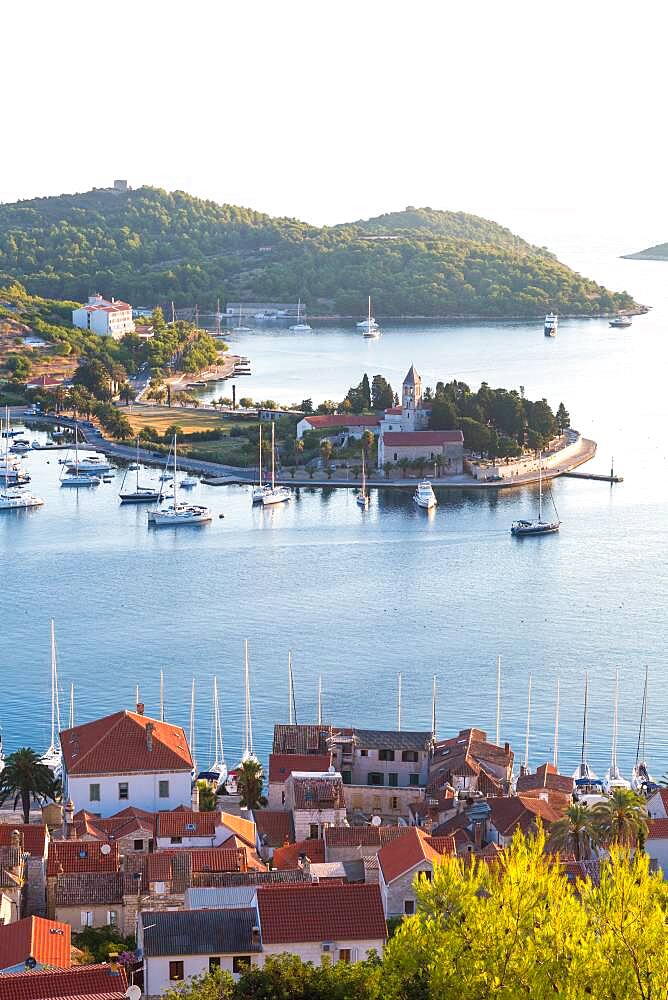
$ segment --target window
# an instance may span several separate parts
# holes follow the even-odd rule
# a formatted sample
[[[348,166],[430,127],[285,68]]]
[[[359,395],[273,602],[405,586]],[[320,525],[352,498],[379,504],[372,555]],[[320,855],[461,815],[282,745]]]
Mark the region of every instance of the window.
[[[239,974],[243,973],[249,969],[251,965],[251,955],[240,955],[233,957],[233,972]]]
[[[368,749],[361,749],[360,752],[360,756],[363,757],[368,757]]]
[[[160,780],[158,784],[159,784],[159,798],[169,798],[169,780]]]
[[[390,787],[398,787],[398,773],[388,773],[388,783]]]
[[[424,878],[426,881],[431,882],[432,880],[432,871],[430,870],[425,870],[427,871],[422,871],[421,874]]]
[[[352,778],[352,771],[348,770],[341,771],[342,779],[344,784],[351,784]]]
[[[182,843],[182,837],[180,836],[174,836],[170,838],[170,843],[173,844],[177,845]]]
[[[113,910],[109,910],[111,911],[107,911],[107,924],[113,927],[117,926],[117,911]]]
[[[339,949],[339,962],[350,963],[351,961],[351,950],[347,948],[342,948],[344,949]]]
[[[409,774],[409,786],[419,786],[419,774]]]
[[[135,839],[133,842],[133,851],[143,851],[144,847],[144,843],[143,839]]]
[[[169,961],[169,977],[170,981],[182,981],[184,977],[184,964],[182,960]]]
[[[93,911],[81,911],[81,927],[93,927]]]
[[[89,802],[100,802],[100,783],[94,783],[89,785]]]
[[[119,800],[128,800],[129,796],[129,786],[128,782],[119,782],[118,787],[118,796]]]
[[[394,761],[395,755],[393,750],[385,749],[380,749],[378,752],[378,757],[379,761]]]
[[[310,824],[309,829],[309,839],[319,839],[319,824]]]
[[[405,899],[404,902],[404,915],[413,915],[415,912],[415,899]]]
[[[418,751],[406,750],[402,752],[402,762],[418,762]]]
[[[382,786],[384,783],[384,774],[377,772],[369,772],[367,777],[367,781],[368,785],[375,786]]]
[[[219,956],[209,957],[209,972],[213,972],[216,969],[220,968],[221,964],[221,959]]]
[[[390,801],[390,805],[391,809],[395,810],[399,808],[399,802],[398,797],[394,796],[393,796]]]

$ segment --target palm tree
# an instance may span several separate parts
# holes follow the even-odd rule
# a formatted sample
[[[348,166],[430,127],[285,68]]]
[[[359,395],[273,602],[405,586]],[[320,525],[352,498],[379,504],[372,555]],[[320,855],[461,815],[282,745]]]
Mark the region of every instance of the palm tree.
[[[264,777],[262,766],[257,759],[250,757],[242,762],[239,767],[237,777],[237,788],[240,794],[240,805],[250,810],[254,810],[267,805],[267,798],[262,794]]]
[[[647,835],[647,812],[645,800],[631,789],[615,788],[606,801],[596,805],[592,811],[592,818],[600,840],[607,845],[618,844],[626,847],[643,846]]]
[[[593,811],[581,804],[576,803],[569,806],[562,818],[551,825],[549,846],[557,850],[565,852],[574,852],[577,861],[585,860],[591,852],[592,847],[597,841],[597,830],[594,824]]]
[[[13,795],[14,799],[13,808],[16,809],[20,800],[25,824],[29,823],[30,806],[32,801],[42,804],[49,799],[54,800],[59,793],[60,783],[55,779],[51,770],[41,762],[35,751],[30,748],[20,748],[7,758],[4,769],[0,772],[0,806]]]
[[[402,478],[406,479],[406,473],[412,462],[406,457],[402,457],[397,463],[402,472]]]

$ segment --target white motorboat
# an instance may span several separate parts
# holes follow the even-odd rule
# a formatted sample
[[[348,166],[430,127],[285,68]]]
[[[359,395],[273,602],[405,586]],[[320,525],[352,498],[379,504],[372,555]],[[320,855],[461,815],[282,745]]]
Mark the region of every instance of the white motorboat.
[[[289,330],[296,332],[307,332],[312,330],[311,326],[307,323],[301,321],[301,301],[299,298],[298,302],[297,313],[297,322],[294,324],[289,326]]]
[[[632,321],[631,317],[623,314],[618,315],[609,321],[609,326],[613,328],[627,328],[632,325]]]
[[[380,336],[381,331],[379,325],[371,314],[371,295],[368,298],[368,315],[366,319],[357,323],[356,326],[365,338],[374,339]]]
[[[17,441],[10,447],[9,451],[14,454],[24,454],[30,451],[31,447],[29,442],[21,441]]]
[[[646,729],[648,698],[648,669],[646,666],[643,694],[636,758],[632,771],[631,782],[631,789],[637,793],[648,796],[654,793],[658,787],[651,774],[646,759]]]
[[[203,524],[212,521],[212,514],[208,507],[201,505],[195,505],[184,502],[179,502],[178,497],[177,458],[176,435],[173,437],[173,469],[174,491],[172,503],[148,511],[148,523],[157,526],[177,526]]]
[[[611,761],[610,766],[604,776],[603,783],[603,789],[606,794],[610,795],[614,791],[618,789],[623,789],[627,790],[631,788],[631,784],[621,774],[618,767],[617,758],[618,724],[618,699],[619,673],[617,669],[615,675],[614,698],[612,743],[611,750]]]
[[[547,337],[556,337],[558,330],[558,314],[550,313],[546,315],[544,323],[544,335]]]
[[[61,727],[59,700],[57,657],[55,638],[55,621],[51,619],[50,627],[51,639],[51,739],[49,747],[40,758],[40,762],[46,766],[52,771],[54,778],[58,779],[62,778],[62,753],[58,738]]]
[[[17,509],[22,509],[43,506],[44,500],[30,492],[16,487],[0,491],[0,510]]]
[[[357,495],[356,500],[357,505],[364,510],[368,509],[370,500],[366,485],[365,458],[363,450],[362,452],[362,481],[360,490]]]
[[[111,464],[102,456],[96,454],[78,459],[78,471],[92,473],[96,475],[109,472],[112,468]],[[75,465],[68,465],[68,469],[73,469]]]
[[[425,509],[434,508],[437,504],[437,500],[430,482],[426,480],[418,483],[413,498],[414,502],[419,506]]]
[[[189,475],[185,477],[180,481],[180,487],[191,488],[197,486],[199,483],[199,478],[193,475]]]
[[[560,528],[560,523],[552,495],[550,495],[557,519],[553,521],[543,521],[543,514],[542,464],[542,455],[539,453],[539,508],[537,520],[520,519],[514,522],[511,526],[511,534],[518,537],[549,534],[558,532]]]
[[[290,490],[284,486],[277,486],[275,482],[275,446],[274,423],[272,420],[271,460],[271,485],[264,488],[262,499],[263,506],[269,506],[285,502],[290,500],[292,495]]]

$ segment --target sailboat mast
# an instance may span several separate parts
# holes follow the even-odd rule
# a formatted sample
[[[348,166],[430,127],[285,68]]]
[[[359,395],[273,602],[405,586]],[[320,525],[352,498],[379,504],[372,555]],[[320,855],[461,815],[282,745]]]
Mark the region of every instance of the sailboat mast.
[[[262,424],[260,420],[259,429],[259,479],[258,483],[261,488],[262,485]]]
[[[192,678],[190,714],[189,725],[189,738],[188,742],[193,762],[195,757],[194,750],[195,722],[195,677]]]
[[[613,730],[611,752],[611,774],[616,774],[617,770],[617,750],[618,728],[618,698],[619,676],[619,671],[617,668],[615,672],[614,697],[613,720]]]
[[[582,743],[581,760],[581,776],[584,776],[583,772],[586,763],[587,753],[587,729],[588,707],[588,672],[585,672],[584,710],[583,711]]]
[[[648,674],[648,668],[646,665],[643,693],[640,724],[638,734],[638,738],[636,758],[636,768],[640,760],[641,748],[642,746],[642,759],[645,760],[645,734],[646,724],[647,702]]]
[[[70,696],[69,719],[68,728],[74,728],[75,711],[74,694],[74,684],[75,683],[71,682],[70,689]]]
[[[164,676],[162,668],[160,674],[160,721],[163,722],[165,721],[164,716]]]
[[[369,294],[368,299],[368,326],[370,332],[371,324],[371,297]]]
[[[139,438],[137,435],[136,442],[136,463],[137,467],[136,472],[136,488],[137,494],[139,491]]]
[[[275,433],[274,422],[272,418],[272,422],[271,426],[272,428],[271,439],[271,482],[272,492],[275,488],[275,453],[274,455],[275,447],[274,443]]]
[[[247,759],[253,756],[252,715],[251,717],[250,686],[248,648],[248,640],[244,640],[244,668],[245,690],[245,749],[244,758]]]
[[[496,745],[500,746],[500,726],[501,704],[501,656],[499,655],[497,659],[496,710]]]
[[[318,689],[317,712],[317,717],[318,725],[322,725],[322,675],[319,675],[318,680]]]
[[[401,731],[401,727],[402,699],[402,675],[400,671],[398,674],[397,706],[397,727],[398,731]]]
[[[177,450],[176,443],[177,437],[175,432],[173,439],[173,455],[174,477],[174,508],[176,511],[177,501],[178,486],[177,477]]]
[[[55,626],[54,619],[51,619],[51,671],[52,693],[51,730],[51,746],[56,747],[56,735],[60,732],[61,726],[58,685],[57,656],[55,637]]]
[[[557,677],[556,688],[556,698],[555,713],[554,736],[553,759],[553,765],[558,772],[558,752],[559,730],[560,697],[560,679]]]
[[[293,690],[293,684],[292,663],[291,651],[288,652],[288,689],[289,711],[289,725],[294,725],[293,704],[294,695]]]
[[[542,452],[539,452],[539,522],[542,522]]]
[[[433,676],[432,691],[432,736],[435,740],[436,732],[436,708],[437,686],[436,675]]]
[[[529,742],[530,732],[531,710],[532,675],[530,672],[529,676],[528,687],[528,696],[527,719],[525,739],[524,767],[528,773],[529,767]]]

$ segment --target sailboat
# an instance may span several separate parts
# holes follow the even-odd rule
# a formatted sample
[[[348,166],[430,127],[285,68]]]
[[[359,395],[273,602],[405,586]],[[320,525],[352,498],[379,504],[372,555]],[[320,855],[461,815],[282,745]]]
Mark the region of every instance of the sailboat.
[[[57,661],[54,620],[51,619],[50,627],[51,641],[51,739],[49,747],[40,758],[40,763],[46,766],[53,772],[54,778],[58,779],[62,778],[62,752],[58,740],[58,736],[61,726],[59,702]]]
[[[631,787],[636,793],[648,796],[657,790],[658,786],[649,771],[646,761],[646,727],[648,700],[648,670],[646,666],[643,694],[636,758],[632,771]]]
[[[301,321],[301,299],[299,299],[297,309],[297,322],[289,327],[290,330],[294,332],[307,332],[312,330],[311,326],[307,323]]]
[[[5,764],[5,755],[2,737],[2,733],[0,729],[0,774],[4,770]]]
[[[264,506],[285,502],[291,499],[291,492],[286,486],[276,486],[275,481],[275,442],[274,423],[272,420],[271,455],[271,487],[265,487],[261,499]]]
[[[162,493],[161,489],[156,490],[154,487],[144,486],[140,486],[139,479],[139,475],[141,467],[139,460],[139,439],[137,435],[136,442],[136,450],[137,454],[134,466],[134,471],[136,471],[136,481],[134,490],[124,490],[127,473],[132,470],[132,466],[128,466],[124,475],[121,485],[119,496],[121,503],[129,503],[160,502],[162,499]]]
[[[242,308],[240,304],[239,310],[238,325],[234,328],[234,332],[239,333],[252,332],[250,327],[243,325],[242,320]]]
[[[362,477],[361,488],[357,495],[356,500],[357,505],[363,509],[368,509],[370,500],[366,485],[365,458],[364,451],[362,451]]]
[[[260,421],[259,430],[259,472],[258,485],[253,488],[252,495],[252,504],[258,504],[262,503],[266,492],[270,489],[270,485],[262,483],[262,468],[263,464],[262,449],[262,425]]]
[[[4,479],[5,485],[0,491],[0,510],[32,508],[44,505],[44,500],[30,492],[22,489],[21,483],[26,481],[29,477],[24,477],[20,464],[20,459],[11,459],[9,453],[9,428],[10,424],[9,409],[6,406],[5,428],[4,436],[5,444],[4,457],[0,462],[0,479]]]
[[[602,800],[602,783],[588,764],[587,757],[588,711],[588,673],[585,673],[585,680],[582,737],[581,762],[573,775],[574,781],[574,790],[573,795],[576,800],[585,804],[594,804]]]
[[[248,639],[244,640],[244,680],[245,702],[245,716],[244,731],[245,743],[244,750],[241,761],[243,763],[250,760],[257,761],[257,757],[254,753],[253,744],[252,719],[251,705],[250,682],[249,660],[248,651]]]
[[[191,754],[193,765],[191,772],[191,777],[194,782],[197,776],[197,771],[195,755],[195,679],[193,675],[191,693],[190,715],[188,744]]]
[[[67,474],[61,477],[61,486],[70,487],[90,487],[99,485],[102,479],[93,473],[93,474],[84,473],[80,471],[80,465],[78,447],[78,425],[75,420],[75,457],[73,465],[68,464],[66,456],[64,466],[67,470]]]
[[[226,781],[228,774],[228,769],[225,761],[223,743],[223,735],[220,714],[220,705],[217,681],[217,676],[213,678],[213,701],[212,705],[213,713],[213,762],[206,771],[200,772],[197,780],[204,780],[216,785],[216,790]]]
[[[603,788],[606,793],[610,794],[617,789],[630,789],[630,782],[623,778],[619,770],[617,762],[618,720],[618,701],[619,673],[617,669],[615,676],[613,720],[613,730],[611,752],[611,762],[609,768],[604,776],[603,783]]]
[[[176,433],[173,438],[173,468],[174,490],[173,500],[170,504],[149,510],[148,515],[148,521],[156,526],[177,526],[207,523],[213,519],[210,509],[206,506],[190,504],[178,501],[177,458]]]
[[[374,339],[379,337],[381,332],[380,328],[374,317],[371,314],[371,295],[368,298],[368,314],[366,319],[357,323],[356,325],[358,330],[362,333],[363,337],[370,339]]]
[[[515,536],[540,535],[559,532],[560,522],[558,518],[553,521],[543,521],[543,514],[542,462],[542,454],[539,453],[539,509],[538,520],[529,520],[523,519],[515,521],[511,527],[511,534]],[[553,506],[557,514],[556,507],[551,496]]]

